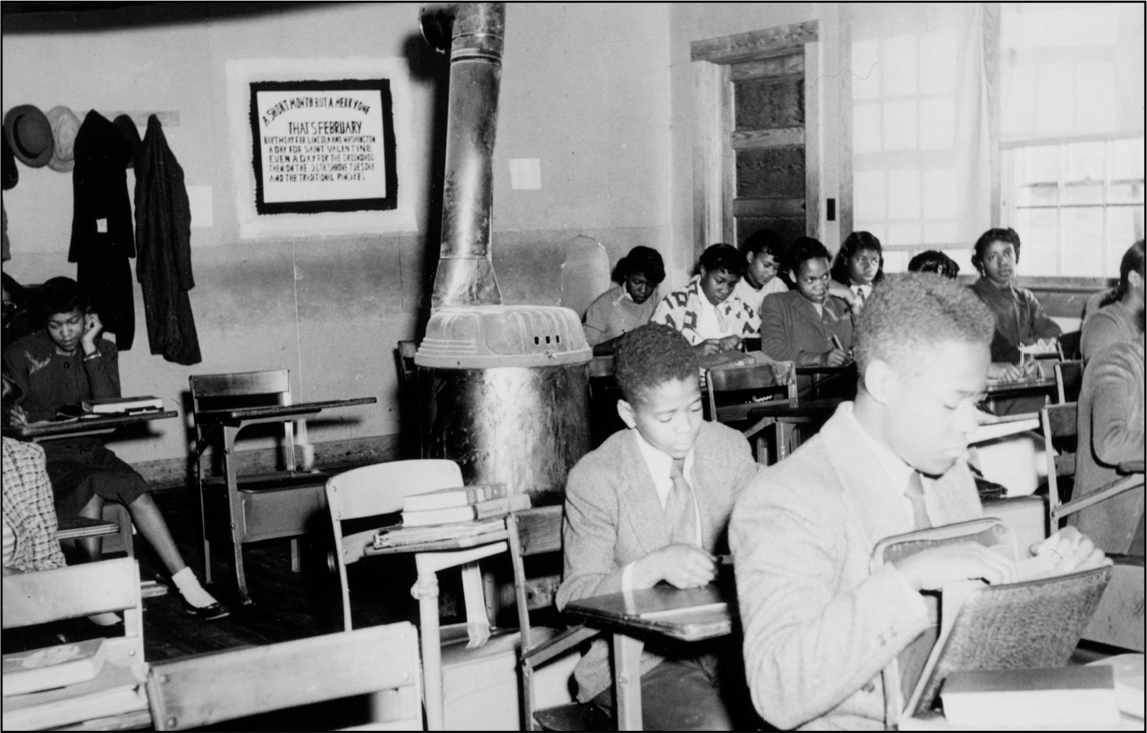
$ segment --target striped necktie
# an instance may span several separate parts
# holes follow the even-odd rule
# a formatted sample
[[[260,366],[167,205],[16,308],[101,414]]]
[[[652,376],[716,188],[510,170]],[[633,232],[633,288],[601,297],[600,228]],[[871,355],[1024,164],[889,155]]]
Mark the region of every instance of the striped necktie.
[[[684,459],[674,459],[671,468],[670,477],[673,484],[666,502],[664,513],[670,543],[699,544],[696,535],[696,513],[694,502],[693,491],[683,475]]]

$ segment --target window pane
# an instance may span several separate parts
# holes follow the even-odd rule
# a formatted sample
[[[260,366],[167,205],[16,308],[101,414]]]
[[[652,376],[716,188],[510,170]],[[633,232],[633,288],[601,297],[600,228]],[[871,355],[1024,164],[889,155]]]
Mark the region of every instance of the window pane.
[[[1038,68],[1037,82],[1036,129],[1040,131],[1071,131],[1073,127],[1074,107],[1072,95],[1073,91],[1073,84],[1066,81],[1074,78],[1072,63],[1041,63]]]
[[[887,243],[893,245],[912,245],[921,243],[921,226],[917,223],[890,223],[888,227],[888,238]]]
[[[888,207],[890,219],[919,219],[921,215],[921,199],[920,192],[921,186],[920,171],[912,169],[888,170]],[[914,241],[906,243],[918,243],[920,240],[918,232]]]
[[[1041,185],[1025,186],[1021,187],[1017,193],[1016,201],[1018,206],[1058,206],[1059,202],[1058,190],[1058,186],[1045,184]]]
[[[1031,276],[1055,276],[1059,275],[1057,249],[1058,227],[1058,212],[1053,209],[1021,209],[1016,212],[1015,228],[1019,233],[1023,244],[1020,263],[1021,273]]]
[[[883,255],[884,262],[883,267],[885,273],[898,273],[907,271],[907,264],[912,253],[901,251],[894,251],[892,252],[884,252]]]
[[[883,93],[886,97],[916,94],[917,89],[916,73],[919,66],[917,54],[917,38],[913,35],[901,35],[887,38],[883,46],[883,56],[880,66],[884,83]]]
[[[1066,184],[1064,188],[1064,204],[1103,204],[1103,187],[1102,183],[1091,183],[1081,184],[1078,183],[1074,184]]]
[[[1037,182],[1052,183],[1057,183],[1059,179],[1059,172],[1060,150],[1058,146],[1039,146],[1020,149],[1017,161],[1018,177],[1021,183]]]
[[[957,240],[956,225],[954,221],[926,221],[924,225],[924,230],[923,243],[930,245],[938,245],[951,244]]]
[[[950,218],[955,218],[957,214],[956,185],[955,187],[956,172],[951,169],[925,171],[923,175],[924,180],[923,193],[923,218],[930,220]]]
[[[1063,234],[1065,244],[1061,269],[1063,274],[1075,277],[1104,277],[1103,253],[1104,249],[1103,207],[1089,207],[1087,208],[1066,209],[1062,211]]]
[[[884,105],[883,136],[884,150],[899,150],[908,149],[913,150],[917,148],[917,132],[916,101],[906,101],[904,102],[889,102]]]
[[[881,171],[854,171],[854,191],[855,221],[858,228],[861,221],[870,220],[883,220],[887,217],[885,187],[885,173]]]
[[[1088,143],[1076,143],[1066,145],[1067,151],[1064,180],[1070,182],[1087,180],[1100,182],[1104,181],[1105,143],[1101,142],[1090,142]]]
[[[1143,217],[1144,207],[1111,207],[1107,209],[1108,226],[1107,260],[1104,273],[1108,277],[1117,277],[1121,260],[1125,252],[1142,234],[1137,235],[1135,223],[1137,217],[1140,224],[1140,230]]]
[[[1116,140],[1108,143],[1111,168],[1111,176],[1113,180],[1144,180],[1144,138],[1139,138],[1132,140]]]
[[[1085,63],[1076,65],[1075,91],[1076,103],[1076,131],[1098,131],[1111,129],[1116,118],[1115,103],[1114,66],[1109,63]]]
[[[1144,201],[1144,187],[1142,182],[1134,183],[1113,183],[1109,190],[1108,201],[1112,203],[1140,203]]]
[[[880,57],[879,41],[875,39],[864,40],[854,39],[852,46],[852,70],[857,75],[852,78],[852,94],[854,100],[879,98],[881,89],[881,69],[879,65]]]
[[[853,142],[854,154],[859,154],[877,152],[881,151],[881,104],[857,104],[853,110]]]
[[[920,149],[948,150],[953,147],[953,143],[955,119],[955,107],[953,98],[948,97],[940,99],[920,101]]]

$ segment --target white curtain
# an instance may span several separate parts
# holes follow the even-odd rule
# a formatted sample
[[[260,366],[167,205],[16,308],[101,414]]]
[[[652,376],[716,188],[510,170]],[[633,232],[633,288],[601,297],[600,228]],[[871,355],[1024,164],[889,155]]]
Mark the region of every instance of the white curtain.
[[[903,270],[909,254],[895,249],[926,248],[966,251],[990,224],[989,134],[984,44],[984,8],[982,4],[908,3],[904,4],[844,4],[841,9],[851,17],[852,50],[854,229],[875,233],[889,251],[885,268],[891,271]]]

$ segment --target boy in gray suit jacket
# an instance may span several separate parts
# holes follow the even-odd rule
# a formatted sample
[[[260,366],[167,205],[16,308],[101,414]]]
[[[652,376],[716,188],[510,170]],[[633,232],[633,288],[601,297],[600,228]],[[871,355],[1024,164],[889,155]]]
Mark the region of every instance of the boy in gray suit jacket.
[[[1016,579],[1016,563],[977,544],[957,544],[924,551],[872,573],[868,562],[876,542],[888,536],[978,518],[983,512],[965,457],[969,434],[977,427],[976,404],[983,396],[995,323],[990,311],[965,288],[939,275],[911,273],[890,278],[873,292],[860,315],[854,344],[859,377],[856,402],[844,402],[818,434],[785,460],[762,471],[738,501],[730,526],[744,639],[746,675],[756,708],[769,723],[784,729],[883,729],[886,724],[881,672],[929,626],[928,611],[919,591],[940,589],[947,581],[979,578],[995,584]],[[1107,561],[1088,539],[1069,527],[1030,549],[1044,570],[1064,572],[1094,567]]]
[[[715,551],[722,540],[735,499],[758,470],[742,434],[717,423],[703,421],[697,357],[686,339],[675,329],[652,323],[624,335],[615,354],[615,374],[625,399],[618,401],[618,412],[628,428],[616,433],[574,465],[567,480],[564,527],[564,579],[556,598],[559,609],[580,598],[650,587],[663,581],[680,588],[699,587],[716,578]],[[648,730],[731,730],[734,726],[720,689],[717,656],[667,657],[645,651],[641,658],[643,724]],[[599,638],[575,669],[580,701],[593,701],[608,713],[613,706],[608,646]]]

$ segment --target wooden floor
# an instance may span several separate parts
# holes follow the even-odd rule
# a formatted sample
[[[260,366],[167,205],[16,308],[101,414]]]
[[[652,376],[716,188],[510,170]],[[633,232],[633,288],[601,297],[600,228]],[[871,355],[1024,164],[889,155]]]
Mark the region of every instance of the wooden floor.
[[[206,622],[186,614],[174,586],[167,595],[144,600],[145,657],[149,661],[161,661],[200,653],[293,640],[342,630],[343,622],[337,572],[332,572],[327,565],[328,540],[325,535],[302,540],[302,573],[291,573],[289,540],[277,540],[245,545],[245,567],[253,604],[244,606],[238,602],[229,547],[213,545],[213,583],[205,587],[232,611],[228,618]],[[368,560],[349,567],[354,628],[417,619],[417,603],[409,593],[415,579],[412,557],[395,556]],[[202,554],[199,536],[198,501],[192,489],[159,490],[154,495],[187,562],[202,579]],[[162,565],[146,543],[137,534],[135,545],[143,579],[153,578],[170,585]],[[3,652],[46,645],[43,636],[10,630],[4,633]],[[69,640],[103,635],[100,628],[83,619],[68,623],[63,630]],[[451,616],[454,595],[447,581],[442,590],[443,613]]]

